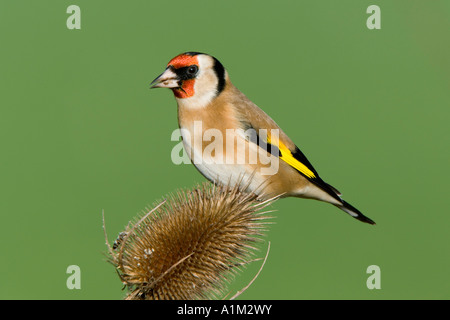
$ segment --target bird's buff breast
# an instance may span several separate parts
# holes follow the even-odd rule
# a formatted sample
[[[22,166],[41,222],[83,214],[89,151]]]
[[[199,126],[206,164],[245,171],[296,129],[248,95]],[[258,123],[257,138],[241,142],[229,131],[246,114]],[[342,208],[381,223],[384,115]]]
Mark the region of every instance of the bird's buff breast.
[[[245,184],[249,183],[248,190],[261,195],[273,196],[286,192],[289,184],[282,185],[276,184],[280,177],[290,173],[290,169],[285,166],[279,158],[271,155],[254,144],[249,142],[242,136],[237,124],[224,114],[211,118],[209,113],[200,114],[195,117],[189,117],[185,114],[180,115],[180,126],[183,144],[187,154],[196,168],[209,180],[223,184],[229,184],[233,186],[239,183]],[[298,179],[295,179],[294,183],[298,183]],[[282,179],[287,182],[289,179]]]
[[[186,152],[194,165],[208,180],[222,184],[234,186],[239,183],[245,184],[245,182],[251,181],[249,187],[250,191],[257,191],[258,187],[263,184],[265,178],[255,172],[255,174],[251,174],[257,170],[257,166],[244,163],[239,163],[236,155],[243,152],[236,146],[232,146],[234,150],[233,154],[226,152],[226,142],[222,143],[223,148],[218,147],[221,142],[217,141],[204,141],[205,135],[200,133],[196,132],[195,128],[189,129],[185,127],[181,127],[181,134],[183,138],[183,144]],[[207,137],[208,135],[208,130],[205,130]]]

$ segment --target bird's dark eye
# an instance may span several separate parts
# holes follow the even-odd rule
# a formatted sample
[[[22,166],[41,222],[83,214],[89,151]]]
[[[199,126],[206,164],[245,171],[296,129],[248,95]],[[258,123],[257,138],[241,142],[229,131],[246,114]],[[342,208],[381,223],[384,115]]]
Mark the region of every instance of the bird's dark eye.
[[[191,65],[193,66],[188,67],[187,72],[189,75],[193,75],[197,73],[198,69],[199,68],[195,65]]]

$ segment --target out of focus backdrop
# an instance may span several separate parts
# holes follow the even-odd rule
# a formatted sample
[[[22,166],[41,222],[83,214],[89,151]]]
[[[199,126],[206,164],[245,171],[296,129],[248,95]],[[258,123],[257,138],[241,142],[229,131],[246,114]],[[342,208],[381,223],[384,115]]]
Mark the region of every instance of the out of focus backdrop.
[[[144,208],[180,188],[189,188],[205,180],[191,164],[175,165],[171,160],[171,149],[178,143],[170,138],[177,125],[176,101],[169,90],[149,90],[149,84],[175,55],[189,50],[215,55],[226,67],[234,84],[273,118],[299,146],[325,180],[342,191],[345,199],[378,223],[374,226],[363,224],[330,205],[311,200],[283,199],[272,205],[276,212],[259,254],[264,257],[269,240],[272,248],[262,273],[240,299],[448,299],[450,295],[449,175],[450,55],[450,1],[220,1],[75,1],[4,1],[0,3],[0,202],[1,230],[0,299],[120,299],[125,296],[114,268],[106,262],[101,214],[104,209],[110,242]],[[236,277],[229,289],[233,295],[250,281],[261,265],[255,261]],[[74,4],[81,8],[81,30],[67,29],[67,6]],[[381,29],[368,30],[366,9],[374,3],[381,9]],[[68,290],[66,283],[69,265],[78,265],[81,271],[81,289]],[[367,289],[368,266],[379,266],[381,289]]]

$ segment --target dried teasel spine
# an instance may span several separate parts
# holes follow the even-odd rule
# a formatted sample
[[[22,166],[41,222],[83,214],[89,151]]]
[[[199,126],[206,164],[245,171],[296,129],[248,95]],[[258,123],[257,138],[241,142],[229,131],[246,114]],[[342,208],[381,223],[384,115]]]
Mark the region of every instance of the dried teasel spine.
[[[262,240],[269,218],[267,208],[275,199],[260,201],[255,194],[241,192],[238,187],[216,186],[205,184],[192,190],[181,191],[161,202],[135,222],[128,226],[115,243],[115,250],[108,245],[111,262],[117,269],[121,279],[129,291],[127,299],[216,299],[223,297],[227,285],[242,266],[249,262],[256,251],[255,243]]]

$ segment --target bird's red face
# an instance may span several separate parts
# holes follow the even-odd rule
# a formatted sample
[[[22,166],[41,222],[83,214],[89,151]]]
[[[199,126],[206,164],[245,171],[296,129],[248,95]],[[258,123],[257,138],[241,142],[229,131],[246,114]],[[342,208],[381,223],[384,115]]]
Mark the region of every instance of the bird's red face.
[[[151,88],[170,88],[176,97],[180,99],[192,97],[195,95],[194,85],[199,71],[199,63],[197,53],[183,53],[170,60],[165,71],[151,83]]]
[[[227,79],[227,73],[224,67],[217,59],[210,55],[196,52],[187,52],[177,56],[170,60],[164,72],[151,83],[151,88],[168,88],[172,90],[176,98],[178,106],[184,108],[202,108],[208,105],[225,90]]]

